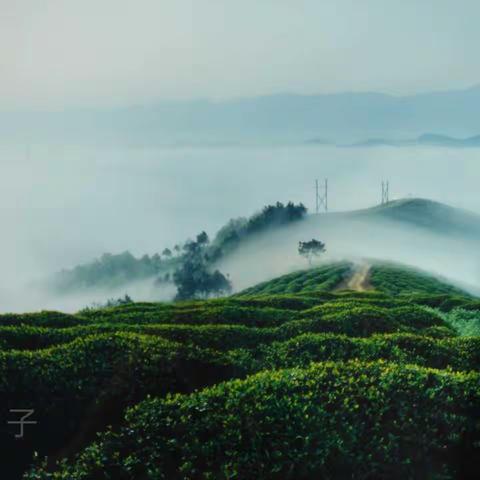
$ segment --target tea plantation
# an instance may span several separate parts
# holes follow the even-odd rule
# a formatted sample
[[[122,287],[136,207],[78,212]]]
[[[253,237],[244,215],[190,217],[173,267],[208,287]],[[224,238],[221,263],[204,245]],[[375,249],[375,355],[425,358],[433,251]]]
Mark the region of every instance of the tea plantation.
[[[352,273],[352,265],[344,262],[279,277],[227,298],[173,303],[136,303],[109,308],[85,310],[74,315],[51,312],[0,316],[0,438],[2,469],[7,480],[162,479],[477,479],[480,471],[480,338],[479,334],[480,300],[430,275],[396,265],[374,264],[369,273],[372,290],[361,292],[335,290]],[[26,425],[23,439],[14,438],[19,426],[11,424],[11,409],[33,409],[36,425]]]

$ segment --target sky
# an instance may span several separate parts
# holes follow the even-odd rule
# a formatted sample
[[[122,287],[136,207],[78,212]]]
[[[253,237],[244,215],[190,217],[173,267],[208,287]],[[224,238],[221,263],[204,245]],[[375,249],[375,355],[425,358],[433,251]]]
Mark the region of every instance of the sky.
[[[471,0],[284,0],[0,0],[0,109],[62,109],[72,107],[106,107],[149,104],[160,100],[202,98],[224,99],[289,92],[309,94],[348,91],[377,91],[401,95],[434,90],[461,89],[480,82],[480,62],[476,61],[480,34],[477,23],[480,13],[480,2]]]

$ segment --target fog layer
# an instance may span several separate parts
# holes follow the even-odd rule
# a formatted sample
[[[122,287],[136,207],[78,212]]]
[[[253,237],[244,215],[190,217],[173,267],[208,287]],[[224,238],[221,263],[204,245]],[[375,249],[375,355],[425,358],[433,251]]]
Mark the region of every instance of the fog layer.
[[[2,225],[0,264],[3,273],[0,285],[0,311],[21,311],[44,308],[77,309],[112,292],[99,292],[76,299],[46,298],[33,290],[30,283],[63,268],[89,261],[105,252],[117,253],[128,249],[136,255],[158,252],[205,230],[212,236],[229,218],[250,215],[266,204],[282,201],[304,202],[311,210],[314,206],[314,178],[329,177],[330,187],[329,205],[332,211],[353,210],[379,204],[381,179],[390,179],[391,198],[414,196],[429,198],[480,212],[477,182],[480,172],[480,151],[425,148],[408,148],[348,149],[321,147],[118,149],[90,149],[65,146],[23,145],[0,147],[0,214]],[[449,239],[426,236],[415,230],[398,232],[393,228],[381,228],[380,234],[364,225],[353,231],[352,225],[340,223],[334,226],[310,221],[306,230],[265,241],[270,253],[253,245],[249,263],[240,258],[240,253],[222,266],[231,277],[236,289],[302,265],[296,253],[296,242],[313,236],[326,242],[329,256],[355,255],[388,258],[422,266],[469,283],[477,283],[475,252]],[[165,292],[148,287],[120,293],[131,293],[135,300],[165,299]]]

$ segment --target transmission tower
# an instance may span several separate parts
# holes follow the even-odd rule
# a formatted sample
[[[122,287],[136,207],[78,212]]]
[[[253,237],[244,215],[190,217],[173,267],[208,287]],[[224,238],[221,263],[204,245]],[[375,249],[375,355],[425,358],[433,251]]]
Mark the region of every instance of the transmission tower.
[[[316,214],[320,213],[320,209],[324,210],[325,213],[328,212],[328,180],[329,179],[325,178],[323,187],[320,188],[318,178],[315,182],[316,194]]]
[[[382,191],[381,204],[383,205],[388,203],[389,201],[389,181],[382,181]]]

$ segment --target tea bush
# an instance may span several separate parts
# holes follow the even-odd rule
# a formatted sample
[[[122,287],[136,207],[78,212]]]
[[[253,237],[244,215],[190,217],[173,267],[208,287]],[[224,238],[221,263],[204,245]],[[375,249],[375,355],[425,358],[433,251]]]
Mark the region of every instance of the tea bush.
[[[341,283],[351,272],[352,264],[348,262],[342,262],[308,270],[304,270],[285,275],[266,282],[261,283],[253,287],[247,289],[240,293],[241,296],[268,294],[323,292],[327,292],[331,290]]]
[[[95,433],[109,424],[118,422],[121,418],[125,407],[141,400],[148,394],[163,396],[169,392],[188,392],[241,374],[225,357],[213,351],[187,347],[156,337],[122,333],[97,335],[78,339],[66,345],[38,351],[22,351],[0,352],[0,447],[3,455],[11,460],[8,468],[2,465],[2,473],[8,478],[15,478],[15,469],[25,468],[31,460],[33,451],[53,455],[63,451],[71,442],[80,444],[92,439]],[[12,426],[7,424],[10,409],[34,409],[37,424],[30,432],[28,443],[20,445],[13,435]]]
[[[228,479],[429,479],[478,478],[480,406],[479,398],[480,340],[476,327],[480,301],[433,277],[391,265],[372,266],[373,292],[333,291],[352,270],[347,262],[286,275],[227,298],[166,303],[133,303],[105,308],[87,308],[74,315],[52,312],[0,315],[0,447],[7,466],[2,465],[2,477],[15,480],[31,465],[34,450],[47,459],[24,476],[28,479]],[[34,408],[36,424],[22,441],[15,440],[7,417],[11,408]]]
[[[261,346],[242,359],[246,366],[250,360],[249,370],[274,369],[298,366],[307,367],[311,362],[330,361],[346,361],[354,359],[359,359],[369,361],[382,359],[398,363],[405,363],[444,369],[448,368],[467,371],[474,370],[480,370],[480,338],[445,338],[441,339],[429,338],[421,335],[405,334],[392,334],[376,335],[366,338],[354,338],[343,335],[327,334],[314,334],[308,333],[283,342],[274,342],[270,344]]]
[[[179,395],[163,399],[148,399],[127,412],[126,425],[118,432],[107,432],[71,463],[63,462],[53,475],[41,468],[31,471],[25,478],[29,480],[53,479],[60,480],[101,479],[171,479],[175,478],[222,479],[273,478],[290,479],[387,478],[391,479],[420,478],[467,478],[480,468],[479,433],[480,377],[478,373],[456,373],[383,362],[367,363],[355,361],[314,364],[307,368],[265,372],[242,380],[227,382],[190,395]]]
[[[374,264],[370,270],[370,282],[378,290],[394,295],[405,293],[409,294],[416,293],[424,293],[429,295],[436,294],[442,294],[468,296],[464,291],[456,287],[429,274],[413,268],[391,264]]]

